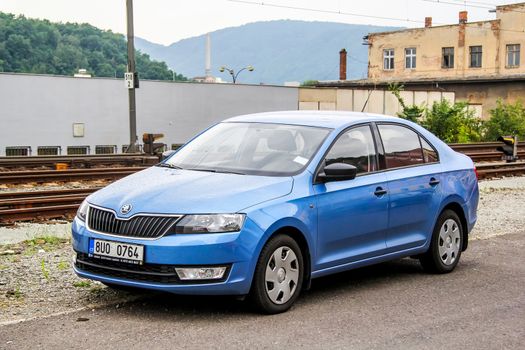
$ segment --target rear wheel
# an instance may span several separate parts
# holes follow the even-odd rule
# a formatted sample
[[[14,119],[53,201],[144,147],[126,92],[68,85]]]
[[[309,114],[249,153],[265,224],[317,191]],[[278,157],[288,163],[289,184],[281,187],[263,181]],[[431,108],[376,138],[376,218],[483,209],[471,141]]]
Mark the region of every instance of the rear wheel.
[[[420,257],[420,261],[424,269],[429,272],[436,273],[447,273],[452,271],[458,263],[461,255],[463,240],[463,228],[460,220],[457,214],[451,210],[445,210],[439,217],[433,232],[431,243],[428,251]]]
[[[263,249],[260,256],[256,267],[252,286],[251,295],[252,300],[260,311],[269,314],[274,314],[283,312],[289,309],[298,297],[302,288],[304,271],[304,263],[302,253],[298,244],[293,238],[285,235],[279,235],[270,239]]]

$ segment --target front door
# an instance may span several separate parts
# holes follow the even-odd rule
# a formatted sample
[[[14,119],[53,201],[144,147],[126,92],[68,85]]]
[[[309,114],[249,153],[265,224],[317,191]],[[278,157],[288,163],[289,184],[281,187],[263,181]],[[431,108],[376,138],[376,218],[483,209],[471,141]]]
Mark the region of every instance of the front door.
[[[354,127],[343,132],[333,145],[324,160],[325,165],[336,163],[346,163],[356,166],[358,173],[357,177],[351,180],[322,183],[313,185],[317,197],[318,213],[318,252],[314,268],[316,270],[325,269],[380,255],[385,251],[385,236],[388,224],[388,207],[389,197],[385,172],[379,172],[377,154],[370,126],[367,124]]]

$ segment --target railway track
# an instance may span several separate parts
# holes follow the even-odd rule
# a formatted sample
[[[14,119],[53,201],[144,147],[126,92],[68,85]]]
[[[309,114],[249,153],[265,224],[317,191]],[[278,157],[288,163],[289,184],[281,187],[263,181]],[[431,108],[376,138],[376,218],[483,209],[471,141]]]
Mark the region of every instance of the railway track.
[[[41,221],[50,219],[65,218],[70,218],[74,216],[81,202],[91,193],[92,193],[100,188],[84,188],[82,189],[72,189],[24,192],[0,192],[0,226],[22,221]],[[476,164],[479,179],[487,179],[500,176],[517,175],[525,174],[525,162],[507,163],[498,163]]]
[[[82,169],[52,170],[38,170],[18,171],[0,172],[0,184],[15,184],[34,183],[57,182],[65,182],[89,180],[115,180],[134,173],[141,170],[146,169],[146,167],[121,167],[117,168],[104,168]]]
[[[502,142],[483,142],[479,143],[453,144],[449,144],[450,147],[456,151],[464,154],[470,157],[474,162],[495,161],[500,161],[501,159],[502,153],[496,150],[498,147],[502,146]],[[525,143],[518,144],[518,157],[521,159],[525,159]]]
[[[488,179],[496,177],[504,176],[508,176],[525,175],[525,162],[521,161],[522,162],[508,163],[501,163],[503,162],[496,163],[492,163],[476,164],[476,167],[479,179]]]
[[[7,225],[20,221],[37,221],[61,218],[68,218],[73,216],[81,202],[90,194],[100,188],[83,188],[81,189],[72,189],[20,192],[0,192],[0,226]]]
[[[25,192],[0,192],[0,226],[7,225],[20,221],[39,221],[57,218],[69,218],[73,216],[83,199],[98,188],[73,189]],[[70,169],[61,171],[53,170],[33,170],[0,172],[0,184],[5,183],[14,184],[75,181],[100,179],[115,180],[144,169],[144,165],[134,167]],[[479,179],[487,179],[502,176],[525,175],[525,162],[520,161],[515,163],[493,162],[476,164]],[[495,143],[462,144],[454,144],[450,146],[457,151],[469,155],[475,162],[501,160],[501,153],[495,149],[502,144],[494,142]],[[525,144],[519,148],[520,159],[525,159]],[[17,164],[22,164],[20,160],[16,160]],[[4,160],[0,158],[0,164]]]
[[[150,156],[136,153],[138,154],[92,155],[77,155],[55,156],[36,156],[4,157],[0,157],[0,169],[10,170],[24,168],[42,168],[40,167],[54,168],[58,163],[65,164],[71,169],[84,168],[90,168],[108,166],[116,166],[116,165],[129,167],[134,166],[144,166],[156,164],[159,159],[155,156]]]

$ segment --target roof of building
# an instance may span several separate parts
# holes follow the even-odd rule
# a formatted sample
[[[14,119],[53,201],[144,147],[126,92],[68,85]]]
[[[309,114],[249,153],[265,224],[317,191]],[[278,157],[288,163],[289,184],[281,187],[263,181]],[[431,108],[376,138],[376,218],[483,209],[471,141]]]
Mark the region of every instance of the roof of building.
[[[370,33],[364,38],[375,36],[394,34],[404,32],[416,31],[425,30],[429,30],[457,26],[461,25],[458,23],[448,24],[433,25],[429,27],[421,27],[401,29],[390,31],[376,32]],[[525,7],[525,2],[521,2],[519,3],[507,4],[496,6],[495,7],[497,11],[509,11],[515,8]],[[467,27],[470,25],[477,25],[485,23],[489,24],[501,22],[498,18],[493,20],[486,20],[470,22],[464,23]]]
[[[370,37],[394,34],[406,32],[416,31],[420,31],[436,29],[459,26],[459,22],[455,24],[451,24],[433,25],[430,27],[420,27],[400,29],[389,31],[377,32],[373,32],[369,33],[364,37],[365,39]],[[498,18],[493,20],[488,20],[468,22],[465,24],[467,28],[471,25],[477,25],[486,23],[489,24],[495,23],[499,23],[500,21]]]
[[[231,118],[225,120],[225,122],[240,122],[288,124],[329,128],[338,128],[364,121],[384,121],[399,120],[399,118],[378,114],[354,112],[332,111],[280,111],[278,112],[271,112],[243,115]]]
[[[474,84],[485,83],[508,82],[525,82],[525,74],[517,74],[513,75],[476,76],[464,77],[444,77],[422,78],[418,77],[410,78],[386,79],[379,80],[377,79],[370,79],[348,80],[321,81],[316,84],[317,87],[363,87],[387,85],[393,83],[398,83],[408,85],[425,85],[438,83],[445,84]]]

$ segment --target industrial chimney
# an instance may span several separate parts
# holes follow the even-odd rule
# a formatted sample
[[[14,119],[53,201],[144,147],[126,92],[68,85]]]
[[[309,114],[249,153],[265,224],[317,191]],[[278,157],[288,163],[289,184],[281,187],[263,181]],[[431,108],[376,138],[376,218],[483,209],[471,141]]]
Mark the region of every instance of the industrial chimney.
[[[206,37],[206,41],[205,60],[205,76],[206,78],[210,78],[212,77],[211,70],[211,42],[210,33],[207,33]]]
[[[432,17],[425,17],[425,28],[427,28],[432,27]]]
[[[467,23],[468,17],[468,12],[466,11],[460,11],[459,14],[459,22],[460,24],[464,24]]]
[[[339,80],[346,80],[347,78],[347,52],[344,48],[339,52],[340,56],[340,65]]]

